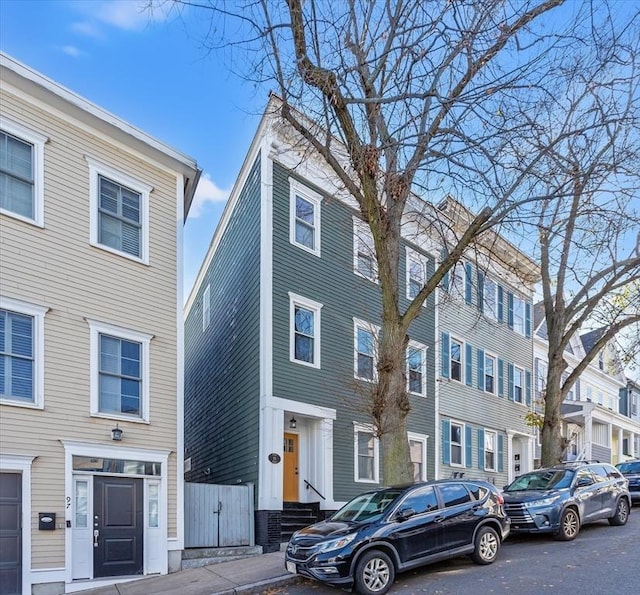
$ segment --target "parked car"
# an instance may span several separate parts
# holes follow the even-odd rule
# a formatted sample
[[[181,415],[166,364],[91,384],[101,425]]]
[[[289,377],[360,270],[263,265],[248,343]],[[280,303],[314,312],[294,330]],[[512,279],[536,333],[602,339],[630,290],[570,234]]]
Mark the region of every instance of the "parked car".
[[[616,467],[628,481],[629,490],[632,502],[640,502],[640,460],[629,460],[617,464]]]
[[[293,534],[286,548],[285,565],[287,570],[328,584],[354,588],[358,594],[383,595],[393,584],[396,573],[452,557],[468,555],[478,564],[490,564],[496,559],[502,542],[509,533],[509,521],[503,509],[503,498],[494,486],[483,481],[463,480],[441,480],[368,491],[356,497],[325,521],[311,525]]]
[[[503,490],[505,510],[511,520],[512,533],[553,533],[557,539],[568,541],[576,537],[583,524],[606,518],[611,525],[625,525],[628,519],[631,501],[627,481],[619,471],[610,464],[595,462],[575,462],[560,464],[521,475]]]

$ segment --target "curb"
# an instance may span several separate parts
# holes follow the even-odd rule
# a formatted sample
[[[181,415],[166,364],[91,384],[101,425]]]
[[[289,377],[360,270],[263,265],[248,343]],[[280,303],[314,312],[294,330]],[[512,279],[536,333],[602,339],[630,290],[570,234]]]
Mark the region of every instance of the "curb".
[[[265,587],[278,587],[293,583],[300,577],[296,575],[288,574],[256,582],[251,584],[243,585],[230,589],[226,589],[222,591],[217,591],[210,594],[211,595],[253,595],[262,593]]]

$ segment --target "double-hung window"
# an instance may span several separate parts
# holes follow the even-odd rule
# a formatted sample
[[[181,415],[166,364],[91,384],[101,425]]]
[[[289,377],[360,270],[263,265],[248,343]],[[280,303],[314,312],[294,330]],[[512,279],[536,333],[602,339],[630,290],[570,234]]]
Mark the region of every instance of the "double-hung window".
[[[524,399],[524,371],[520,368],[513,366],[513,400],[519,403],[523,403]]]
[[[372,427],[364,424],[354,424],[354,454],[355,482],[377,483],[379,480],[379,442],[375,435]]]
[[[23,126],[4,118],[0,118],[0,211],[4,213],[40,226],[44,225],[43,185],[44,159],[44,144],[48,141],[46,137]]]
[[[377,263],[373,238],[371,231],[368,225],[359,219],[354,217],[354,271],[358,274],[376,283],[378,274]]]
[[[148,264],[149,260],[148,240],[149,230],[149,197],[152,187],[95,160],[87,158],[90,174],[91,226],[90,240],[91,244],[126,257]]]
[[[525,302],[521,299],[516,296],[513,296],[513,329],[518,333],[524,336],[525,334]]]
[[[409,433],[408,435],[410,455],[410,459],[413,467],[413,481],[423,481],[427,479],[426,468],[426,443],[427,435]]]
[[[496,362],[495,357],[485,354],[484,371],[484,388],[486,392],[490,393],[495,394],[495,374]]]
[[[296,362],[320,369],[320,317],[322,305],[318,303],[289,292],[290,302],[290,361]]]
[[[497,440],[496,433],[492,431],[484,430],[484,469],[494,471],[496,470],[496,442]]]
[[[454,466],[463,466],[463,448],[464,426],[454,422],[450,422],[450,463]]]
[[[363,380],[372,381],[376,380],[377,376],[377,348],[379,329],[375,326],[365,322],[354,319],[354,342],[355,346],[354,361],[354,373],[355,377]]]
[[[410,393],[417,394],[422,396],[426,396],[426,347],[418,343],[410,342],[407,351],[407,375],[408,389]]]
[[[498,303],[497,296],[497,284],[490,278],[485,275],[483,286],[483,313],[493,320],[497,320]]]
[[[290,243],[320,257],[320,232],[321,210],[321,196],[293,179],[289,177],[290,195]]]
[[[427,258],[408,247],[406,251],[407,273],[407,285],[406,290],[408,299],[414,299],[424,286],[427,278]]]
[[[91,413],[96,416],[149,421],[149,351],[151,335],[140,333],[93,321],[88,321],[91,334],[91,364],[92,368],[91,401]]]
[[[451,338],[450,351],[450,376],[452,380],[456,380],[462,383],[462,343],[454,338]]]
[[[7,298],[0,298],[0,401],[4,404],[43,408],[44,353],[44,316],[47,310],[46,308]]]

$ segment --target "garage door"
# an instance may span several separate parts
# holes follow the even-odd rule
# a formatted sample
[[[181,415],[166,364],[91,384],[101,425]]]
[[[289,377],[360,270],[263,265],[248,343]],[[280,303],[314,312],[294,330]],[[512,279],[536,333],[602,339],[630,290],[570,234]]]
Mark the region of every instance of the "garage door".
[[[0,473],[0,595],[20,595],[22,591],[22,563],[21,506],[22,502],[21,489],[21,474],[13,473]]]

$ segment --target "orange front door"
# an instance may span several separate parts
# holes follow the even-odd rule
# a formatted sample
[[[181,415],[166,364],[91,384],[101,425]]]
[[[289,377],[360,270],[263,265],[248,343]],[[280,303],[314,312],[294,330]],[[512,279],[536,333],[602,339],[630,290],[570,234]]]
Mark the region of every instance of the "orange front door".
[[[289,502],[297,502],[299,497],[298,484],[298,434],[284,433],[283,464],[283,500]]]

